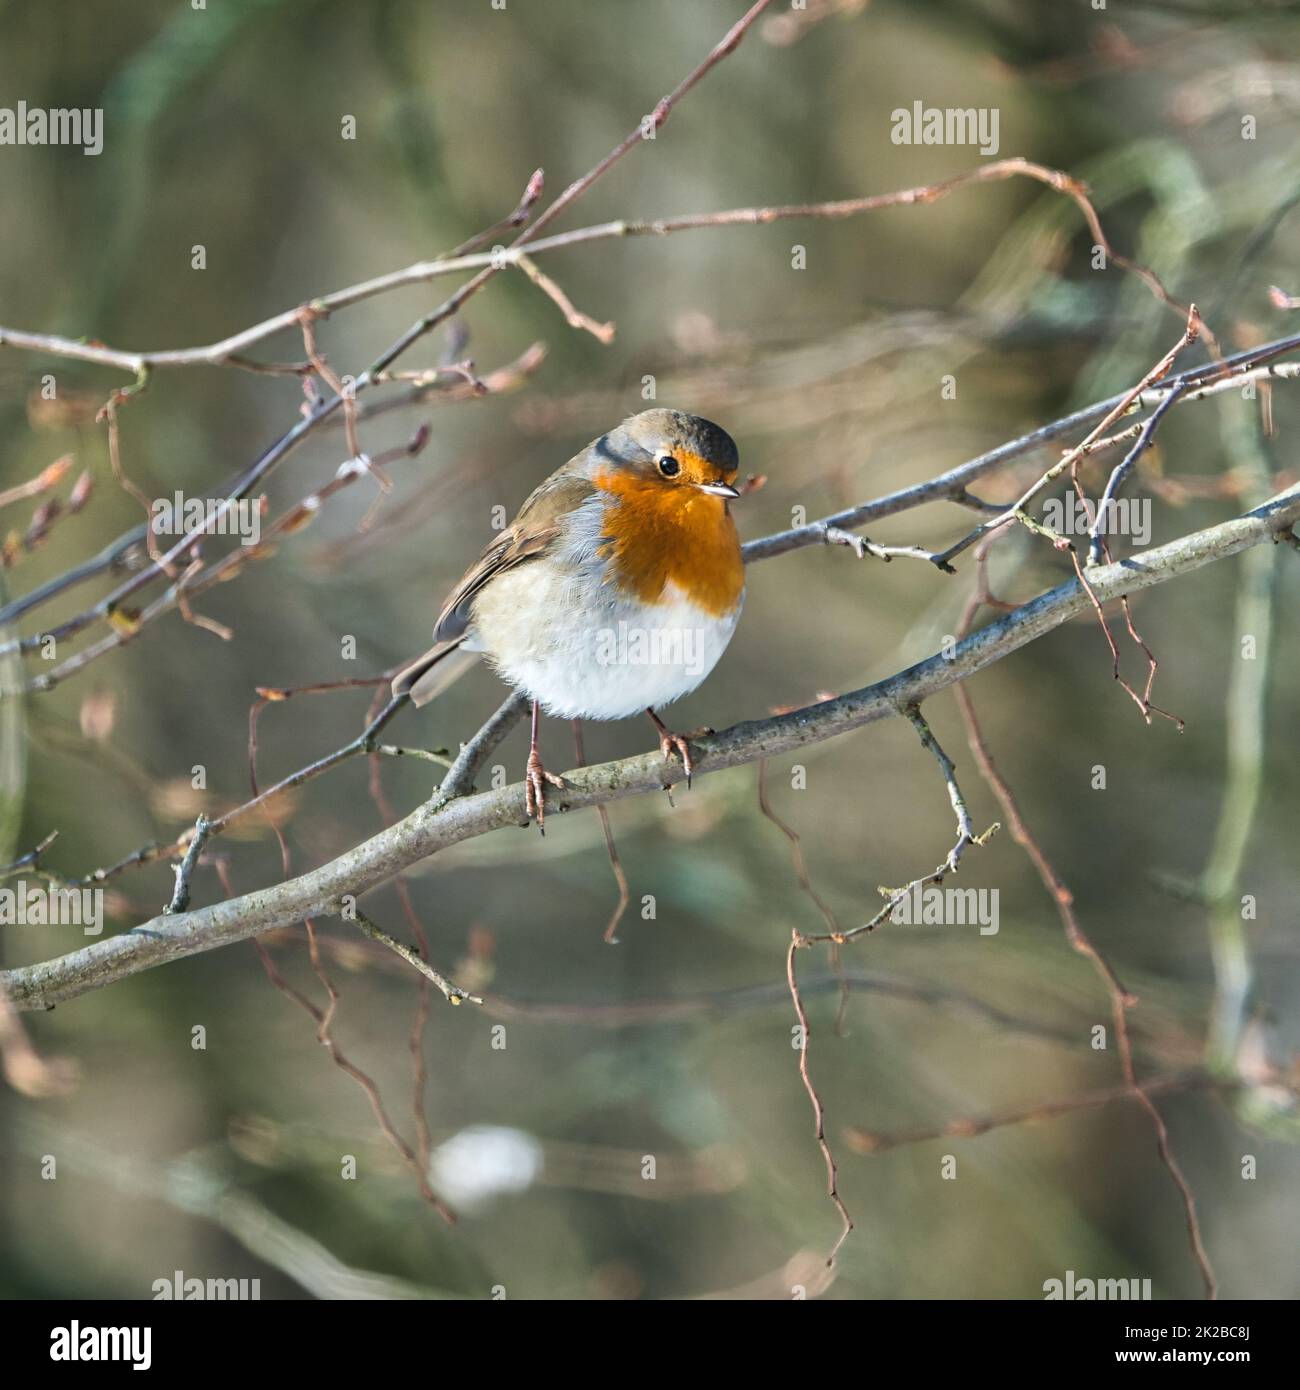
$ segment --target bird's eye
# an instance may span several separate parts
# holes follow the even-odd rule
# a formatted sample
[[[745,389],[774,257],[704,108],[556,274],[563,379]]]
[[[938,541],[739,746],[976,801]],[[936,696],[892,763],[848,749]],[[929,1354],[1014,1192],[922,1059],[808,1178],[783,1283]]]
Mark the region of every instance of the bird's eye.
[[[665,455],[658,458],[657,463],[658,470],[665,477],[674,477],[679,474],[681,465],[672,455]]]

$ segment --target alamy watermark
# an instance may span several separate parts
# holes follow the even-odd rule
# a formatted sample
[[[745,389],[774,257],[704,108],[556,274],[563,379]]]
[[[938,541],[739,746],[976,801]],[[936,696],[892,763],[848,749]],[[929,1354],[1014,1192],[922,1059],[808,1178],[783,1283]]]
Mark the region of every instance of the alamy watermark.
[[[918,100],[910,108],[897,108],[891,114],[891,142],[898,145],[974,145],[985,156],[997,155],[999,147],[1000,108],[929,108]]]
[[[687,676],[700,676],[705,672],[705,632],[699,627],[646,627],[621,621],[616,626],[597,629],[595,633],[595,659],[600,666],[668,666],[681,669]]]
[[[980,935],[993,935],[999,932],[999,889],[942,887],[937,884],[913,884],[895,901],[889,920],[897,925],[937,925],[978,926]]]
[[[1148,1300],[1152,1299],[1151,1280],[1134,1278],[1122,1279],[1096,1279],[1076,1277],[1074,1270],[1067,1270],[1064,1279],[1052,1278],[1043,1282],[1044,1301],[1065,1300],[1088,1301],[1127,1301]]]
[[[260,538],[262,508],[260,498],[225,498],[187,497],[178,490],[173,497],[155,498],[151,505],[149,526],[155,535],[183,536],[195,533],[238,536],[241,544],[248,546],[258,545]]]
[[[0,926],[80,926],[87,937],[102,934],[104,894],[103,888],[62,887],[46,883],[29,884],[25,879],[19,879],[11,886],[0,887]]]
[[[0,107],[0,145],[36,146],[57,145],[81,145],[85,155],[97,157],[103,150],[103,110],[99,108],[29,108],[26,101],[19,101],[14,108]]]
[[[1061,535],[1079,537],[1090,536],[1095,525],[1099,536],[1126,535],[1141,547],[1149,544],[1152,531],[1152,511],[1150,498],[1107,498],[1099,504],[1090,498],[1080,498],[1076,492],[1068,491],[1063,497],[1050,499],[1044,504],[1042,520],[1044,524]]]
[[[148,1370],[152,1364],[151,1349],[151,1328],[138,1326],[103,1327],[95,1325],[83,1325],[76,1319],[69,1324],[52,1327],[50,1335],[50,1357],[52,1361],[113,1362],[131,1362],[133,1370]]]
[[[151,1284],[154,1301],[251,1301],[261,1299],[260,1278],[202,1278],[185,1275],[177,1269],[171,1277],[161,1277]]]

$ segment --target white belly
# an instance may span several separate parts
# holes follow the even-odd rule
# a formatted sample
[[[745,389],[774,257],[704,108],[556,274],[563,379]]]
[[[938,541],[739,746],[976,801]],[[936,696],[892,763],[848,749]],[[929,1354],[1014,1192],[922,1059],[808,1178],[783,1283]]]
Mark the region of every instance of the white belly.
[[[545,556],[493,578],[476,601],[466,649],[482,650],[507,683],[539,702],[549,715],[566,718],[620,719],[669,704],[696,688],[716,665],[734,632],[742,604],[721,618],[708,614],[680,595],[668,594],[665,603],[646,605],[601,582],[603,569]],[[525,611],[546,616],[529,620],[521,616]]]

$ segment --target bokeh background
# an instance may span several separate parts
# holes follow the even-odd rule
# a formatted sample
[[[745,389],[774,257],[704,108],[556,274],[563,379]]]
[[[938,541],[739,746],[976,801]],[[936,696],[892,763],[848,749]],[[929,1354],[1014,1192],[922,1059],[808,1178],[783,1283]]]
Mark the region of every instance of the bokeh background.
[[[1118,1054],[1089,1045],[1109,1001],[1009,834],[966,856],[959,884],[1000,890],[1001,929],[891,927],[845,952],[846,1004],[824,954],[799,957],[813,1028],[810,1059],[856,1229],[828,1283],[820,1263],[837,1230],[797,1064],[783,960],[792,928],[822,929],[747,767],[611,810],[634,901],[614,947],[601,940],[617,894],[594,813],[462,844],[412,872],[408,892],[437,964],[488,996],[484,1010],[432,1004],[420,1044],[436,1182],[465,1214],[446,1227],[381,1134],[365,1094],[317,1042],[315,1025],[244,944],[157,969],[26,1022],[39,1049],[80,1069],[70,1094],[35,1101],[0,1087],[0,1289],[10,1296],[148,1297],[160,1277],[259,1277],[263,1296],[786,1297],[797,1283],[830,1298],[1038,1297],[1050,1277],[1150,1277],[1157,1298],[1199,1293],[1179,1202],[1145,1115],[1129,1100],[988,1133],[855,1153],[846,1128],[901,1134],[1116,1086]],[[1179,319],[1121,270],[1095,271],[1078,209],[1039,185],[1018,179],[844,222],[794,222],[588,244],[543,261],[581,310],[618,326],[610,345],[574,329],[523,275],[501,275],[401,366],[470,358],[484,375],[542,342],[546,358],[507,392],[453,404],[436,395],[361,422],[372,454],[432,431],[363,532],[376,489],[359,483],[197,609],[234,630],[228,643],[172,614],[48,694],[4,701],[4,863],[58,829],[48,866],[80,875],[245,799],[254,689],[375,675],[422,648],[443,592],[538,479],[643,401],[641,391],[723,422],[766,485],[736,508],[746,538],[918,481],[1134,380],[1179,336]],[[204,344],[320,294],[435,255],[501,218],[540,165],[551,196],[596,162],[741,14],[738,0],[636,4],[264,0],[45,6],[1,3],[0,104],[103,106],[105,151],[0,147],[0,323],[142,349]],[[1300,290],[1300,18],[1284,3],[817,3],[793,17],[783,3],[561,225],[857,196],[945,178],[986,162],[976,149],[893,145],[890,112],[913,104],[998,108],[1001,147],[1087,180],[1111,239],[1199,307],[1229,349],[1290,331],[1267,287]],[[1118,686],[1096,622],[1075,621],[970,683],[990,744],[1093,937],[1142,1000],[1131,1019],[1141,1075],[1202,1068],[1217,988],[1212,955],[1244,932],[1255,981],[1226,1084],[1160,1098],[1225,1293],[1259,1299],[1297,1295],[1297,1158],[1286,1091],[1257,1084],[1297,1051],[1296,646],[1287,636],[1300,585],[1294,553],[1221,563],[1140,597],[1134,614],[1161,662],[1155,699],[1188,722],[1146,724]],[[739,635],[715,675],[672,714],[676,727],[720,726],[871,682],[932,653],[955,625],[974,573],[859,560],[841,549],[806,549],[754,567]],[[767,769],[771,807],[800,833],[816,889],[846,926],[875,913],[878,888],[929,869],[952,842],[951,812],[935,767],[902,720],[817,746]],[[114,480],[94,410],[124,374],[0,347],[0,489],[24,481],[67,452],[94,477],[93,499],[2,573],[11,598],[86,558],[141,518]],[[201,367],[162,373],[120,413],[124,468],[149,496],[211,492],[294,422],[304,398],[297,379]],[[1268,404],[1225,396],[1172,411],[1139,479],[1159,542],[1231,515],[1294,466],[1295,386],[1280,383]],[[332,1033],[411,1143],[416,978],[396,959],[324,922],[322,956],[339,995]],[[383,824],[365,765],[353,761],[277,808],[295,871],[323,862]],[[265,782],[339,746],[361,728],[368,690],[302,697],[262,712],[257,770]],[[457,282],[447,279],[367,300],[321,324],[320,344],[336,371],[355,373]],[[406,747],[455,747],[503,697],[482,670],[388,732]],[[1246,634],[1259,638],[1266,722],[1259,759],[1230,765],[1227,700]],[[271,477],[271,516],[324,485],[347,455],[342,430],[322,428]],[[212,846],[235,892],[283,877],[276,837],[256,815]],[[1066,577],[1066,561],[1025,534],[994,552],[998,590],[1022,599]],[[981,827],[1000,817],[947,694],[926,707]],[[157,863],[114,879],[109,932],[147,920],[170,895],[171,871]],[[962,535],[971,516],[943,504],[880,523],[873,539],[936,546]],[[75,928],[3,928],[0,955],[10,967],[77,948]],[[301,929],[265,943],[286,984],[324,1006]],[[427,796],[436,767],[385,760],[381,791],[398,814]],[[590,760],[646,750],[653,736],[639,721],[585,730]],[[404,904],[391,885],[366,899],[370,916],[409,940]],[[999,500],[1046,465],[1041,455],[984,485]],[[544,730],[551,766],[572,765],[570,729]],[[197,902],[224,894],[211,860],[195,876]],[[303,355],[292,332],[258,350],[281,362]],[[517,781],[525,749],[517,731],[498,760]],[[90,585],[46,611],[62,618],[102,591]],[[58,381],[59,406],[36,400],[44,373]],[[0,518],[21,536],[36,503]],[[1209,864],[1229,905],[1205,902]]]

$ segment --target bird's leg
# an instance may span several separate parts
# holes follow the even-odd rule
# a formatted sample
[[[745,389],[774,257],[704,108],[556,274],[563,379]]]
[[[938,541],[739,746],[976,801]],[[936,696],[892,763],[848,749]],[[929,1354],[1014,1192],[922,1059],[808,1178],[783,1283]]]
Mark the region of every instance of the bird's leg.
[[[686,775],[688,790],[691,785],[694,768],[694,763],[686,736],[675,733],[669,730],[652,709],[648,708],[646,712],[658,731],[661,752],[666,759],[675,753],[680,756]]]
[[[536,819],[540,831],[544,835],[544,808],[545,786],[547,782],[560,789],[564,786],[563,780],[545,769],[541,760],[538,744],[540,709],[538,701],[534,700],[532,704],[530,749],[526,766],[526,811],[530,819]]]

